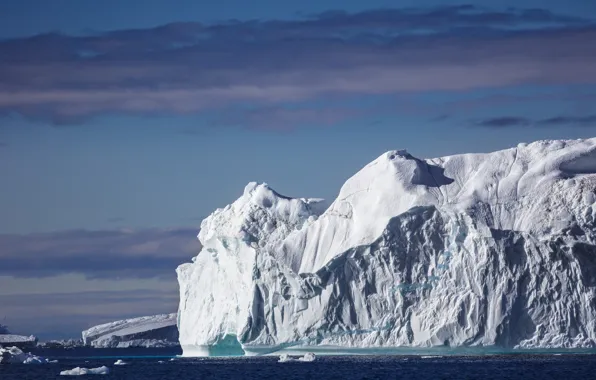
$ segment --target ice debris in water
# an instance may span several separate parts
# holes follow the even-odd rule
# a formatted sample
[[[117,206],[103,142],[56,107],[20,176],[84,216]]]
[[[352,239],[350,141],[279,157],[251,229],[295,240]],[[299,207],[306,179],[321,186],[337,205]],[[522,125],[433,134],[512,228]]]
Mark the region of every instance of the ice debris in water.
[[[125,362],[120,359],[119,359],[113,364],[116,365],[126,365],[129,364]]]
[[[301,357],[295,358],[290,357],[288,354],[281,354],[279,358],[279,362],[291,362],[295,361],[306,362],[311,362],[315,361],[316,358],[314,353],[306,353],[305,355]]]
[[[302,357],[297,359],[300,361],[307,362],[311,362],[315,361],[315,354],[313,353],[307,353]]]
[[[60,375],[65,376],[71,376],[94,375],[106,375],[110,372],[108,367],[104,366],[96,368],[89,368],[91,369],[85,368],[77,367],[71,370],[65,370],[60,372]]]

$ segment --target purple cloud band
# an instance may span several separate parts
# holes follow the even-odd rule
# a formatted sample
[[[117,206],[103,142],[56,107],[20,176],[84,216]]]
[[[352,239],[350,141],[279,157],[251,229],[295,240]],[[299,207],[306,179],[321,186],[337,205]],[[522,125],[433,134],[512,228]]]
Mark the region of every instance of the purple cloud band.
[[[0,112],[61,123],[81,122],[91,117],[108,113],[143,114],[188,114],[239,104],[273,107],[290,102],[294,103],[352,95],[381,95],[416,91],[461,90],[529,84],[575,84],[596,83],[596,25],[590,20],[557,15],[541,9],[498,12],[468,6],[425,9],[384,9],[357,13],[329,12],[298,21],[234,21],[212,25],[181,23],[143,30],[121,30],[98,35],[77,37],[54,34],[0,41]],[[303,112],[292,111],[300,118],[313,118]]]
[[[481,127],[494,128],[528,127],[545,127],[568,126],[596,126],[596,115],[589,115],[587,116],[557,116],[545,119],[533,120],[522,117],[509,116],[492,118],[479,121],[473,124]]]
[[[27,278],[53,276],[70,273],[82,273],[88,278],[132,278],[130,279],[161,277],[174,278],[174,271],[177,265],[188,261],[200,251],[201,247],[196,237],[196,229],[179,228],[167,230],[160,229],[97,231],[74,230],[54,233],[21,235],[11,234],[0,234],[0,275]]]

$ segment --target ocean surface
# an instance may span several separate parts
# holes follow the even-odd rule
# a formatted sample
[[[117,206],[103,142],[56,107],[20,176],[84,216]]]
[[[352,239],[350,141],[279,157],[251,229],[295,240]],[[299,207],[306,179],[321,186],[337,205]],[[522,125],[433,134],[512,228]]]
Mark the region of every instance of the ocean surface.
[[[177,358],[178,349],[69,349],[34,350],[35,354],[58,360],[56,364],[34,365],[13,364],[0,366],[0,380],[64,379],[69,377],[59,375],[61,371],[79,367],[94,368],[104,366],[110,367],[110,375],[87,375],[82,378],[142,380],[162,379],[189,380],[223,379],[260,380],[272,379],[279,380],[306,379],[320,380],[375,379],[413,379],[417,380],[460,379],[510,379],[539,380],[556,379],[560,380],[593,379],[596,375],[596,354],[526,354],[451,356],[318,356],[314,362],[279,362],[277,356],[228,358]],[[113,365],[117,358],[125,361],[128,365],[120,366]]]

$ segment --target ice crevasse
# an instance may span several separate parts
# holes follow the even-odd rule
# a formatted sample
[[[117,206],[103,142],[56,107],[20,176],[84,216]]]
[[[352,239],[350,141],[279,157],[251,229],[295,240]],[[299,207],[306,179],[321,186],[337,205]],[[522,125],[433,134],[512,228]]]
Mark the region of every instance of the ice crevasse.
[[[453,347],[554,348],[584,348],[596,346],[596,139],[539,141],[492,153],[456,155],[432,159],[419,159],[402,150],[386,152],[347,180],[331,205],[319,199],[291,198],[282,196],[265,184],[250,183],[235,202],[203,219],[198,237],[203,247],[193,261],[177,267],[180,295],[178,318],[179,339],[185,356],[242,354],[253,355],[298,351]]]

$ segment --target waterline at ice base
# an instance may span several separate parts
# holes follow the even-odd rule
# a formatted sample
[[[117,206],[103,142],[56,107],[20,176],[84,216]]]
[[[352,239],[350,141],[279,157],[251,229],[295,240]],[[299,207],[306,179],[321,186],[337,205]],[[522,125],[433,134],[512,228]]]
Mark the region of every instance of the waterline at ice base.
[[[180,292],[178,319],[179,339],[185,356],[207,356],[323,353],[416,353],[456,351],[500,352],[523,349],[534,350],[587,349],[596,348],[596,139],[541,141],[487,154],[464,154],[432,159],[419,159],[402,150],[385,153],[349,178],[331,204],[319,199],[291,198],[278,194],[266,184],[250,183],[236,202],[214,212],[202,222],[198,237],[203,247],[192,263],[181,264],[177,270]]]

